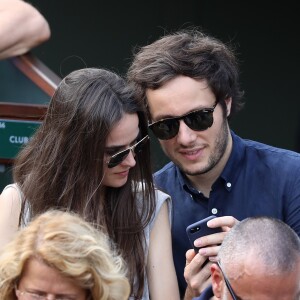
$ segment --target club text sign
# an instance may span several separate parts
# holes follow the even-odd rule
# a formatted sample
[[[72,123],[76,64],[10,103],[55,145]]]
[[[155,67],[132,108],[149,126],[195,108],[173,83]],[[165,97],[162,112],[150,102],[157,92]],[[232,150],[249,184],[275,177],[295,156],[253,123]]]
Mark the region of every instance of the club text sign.
[[[27,144],[31,137],[39,126],[40,126],[41,122],[33,121],[26,121],[14,120],[0,119],[0,158],[7,159],[13,159],[24,145]]]

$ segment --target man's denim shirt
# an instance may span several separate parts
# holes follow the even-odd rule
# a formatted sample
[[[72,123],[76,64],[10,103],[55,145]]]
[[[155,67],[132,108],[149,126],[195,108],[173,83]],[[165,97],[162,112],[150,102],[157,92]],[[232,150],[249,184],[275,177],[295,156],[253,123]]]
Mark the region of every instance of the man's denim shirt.
[[[203,291],[199,297],[196,297],[191,300],[210,300],[214,295],[212,288],[212,286],[207,287],[204,291]]]
[[[289,225],[300,235],[300,154],[290,151],[273,147],[253,141],[241,139],[231,131],[233,142],[233,149],[228,161],[221,175],[213,184],[209,199],[200,192],[194,188],[178,167],[171,162],[155,173],[155,182],[157,187],[169,194],[172,198],[173,207],[172,218],[172,235],[173,253],[176,271],[180,287],[182,296],[187,285],[183,276],[185,264],[185,252],[192,247],[186,235],[186,226],[210,215],[223,216],[233,216],[239,220],[252,216],[268,216],[280,219]],[[256,232],[252,234],[260,234]]]

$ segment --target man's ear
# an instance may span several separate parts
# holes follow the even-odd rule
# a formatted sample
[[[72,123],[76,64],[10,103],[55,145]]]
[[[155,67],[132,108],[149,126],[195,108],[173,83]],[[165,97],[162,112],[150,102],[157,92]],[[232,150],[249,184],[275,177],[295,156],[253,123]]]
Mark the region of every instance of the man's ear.
[[[230,115],[231,111],[232,98],[230,97],[225,99],[226,109],[226,113],[227,119]]]
[[[211,266],[211,272],[212,286],[213,292],[214,294],[217,299],[221,299],[224,286],[225,283],[224,282],[223,277],[219,268],[217,264],[213,263]]]

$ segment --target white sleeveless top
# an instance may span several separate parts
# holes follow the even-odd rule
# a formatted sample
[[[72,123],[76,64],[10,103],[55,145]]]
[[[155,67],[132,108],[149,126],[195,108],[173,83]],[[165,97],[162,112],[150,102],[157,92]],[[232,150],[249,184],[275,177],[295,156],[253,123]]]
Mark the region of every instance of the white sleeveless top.
[[[156,205],[156,209],[151,221],[144,230],[145,237],[145,241],[146,243],[144,247],[145,256],[147,257],[148,256],[148,252],[150,239],[150,234],[155,222],[157,216],[164,202],[166,201],[167,203],[169,215],[170,226],[171,228],[171,215],[172,205],[170,196],[159,190],[155,190]],[[141,300],[150,300],[149,289],[146,273],[144,277],[145,278],[144,283],[144,289],[142,298],[139,299]],[[134,297],[130,296],[132,297],[129,297],[129,300],[134,300]],[[139,199],[140,202],[143,199]],[[133,288],[134,290],[135,286],[135,284]]]
[[[28,202],[25,202],[25,208],[24,212],[25,212],[24,218],[21,218],[21,223],[20,227],[22,228],[27,226],[30,220],[30,211],[29,207]],[[6,186],[3,190],[5,190],[9,188],[13,188],[17,191],[19,198],[20,205],[22,208],[22,203],[24,198],[21,190],[18,185],[19,184],[13,183],[15,184],[10,184]]]

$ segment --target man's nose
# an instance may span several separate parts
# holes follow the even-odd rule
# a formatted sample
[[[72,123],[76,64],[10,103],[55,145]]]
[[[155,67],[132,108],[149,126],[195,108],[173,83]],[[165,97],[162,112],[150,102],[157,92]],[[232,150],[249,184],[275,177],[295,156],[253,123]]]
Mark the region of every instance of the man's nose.
[[[197,132],[187,126],[183,120],[180,120],[179,123],[179,128],[177,136],[177,142],[182,145],[188,145],[192,143],[196,140],[197,136]]]

